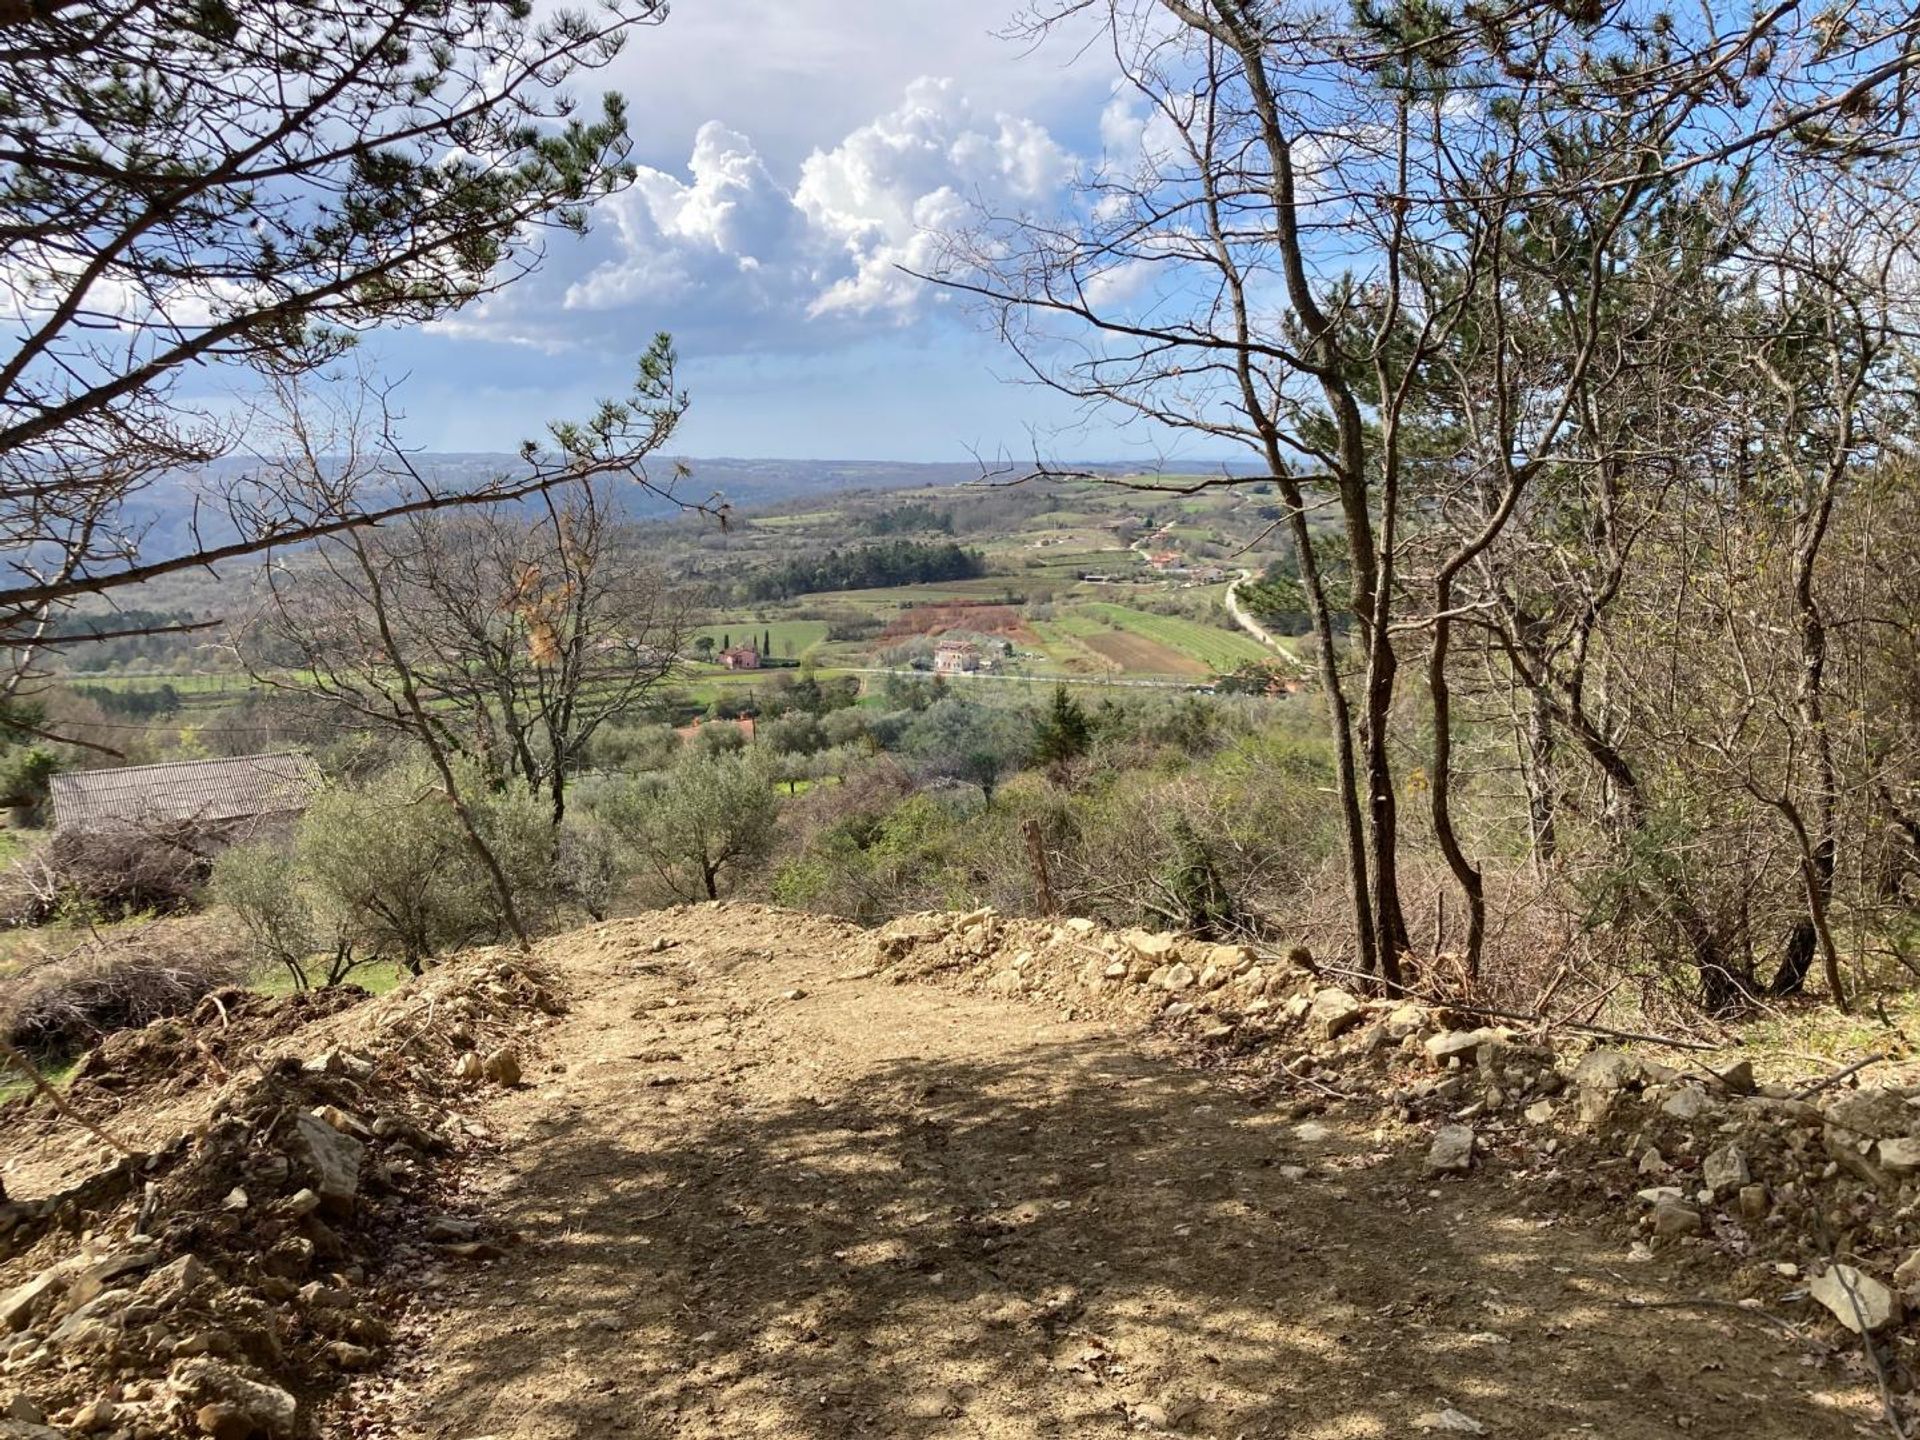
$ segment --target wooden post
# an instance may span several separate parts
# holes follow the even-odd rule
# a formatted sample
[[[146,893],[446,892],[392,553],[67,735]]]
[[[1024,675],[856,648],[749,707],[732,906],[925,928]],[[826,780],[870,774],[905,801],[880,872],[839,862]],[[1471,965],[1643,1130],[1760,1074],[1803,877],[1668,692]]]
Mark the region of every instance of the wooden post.
[[[1042,915],[1051,916],[1058,913],[1058,905],[1053,892],[1047,858],[1038,821],[1030,818],[1022,822],[1037,904]]]

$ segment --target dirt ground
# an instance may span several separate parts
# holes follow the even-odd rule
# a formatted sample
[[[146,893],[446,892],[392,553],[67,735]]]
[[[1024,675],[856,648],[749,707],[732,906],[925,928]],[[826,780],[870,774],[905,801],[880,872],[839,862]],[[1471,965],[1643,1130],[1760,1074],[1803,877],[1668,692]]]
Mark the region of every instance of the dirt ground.
[[[601,1437],[1103,1436],[1145,1432],[1298,1440],[1415,1436],[1449,1410],[1453,1433],[1530,1437],[1832,1437],[1881,1432],[1877,1405],[1762,1317],[1702,1300],[1704,1280],[1669,1261],[1629,1264],[1621,1242],[1562,1219],[1495,1169],[1440,1183],[1423,1176],[1419,1157],[1341,1121],[1296,1121],[1161,1057],[1113,1026],[1066,1022],[1023,1001],[850,976],[858,932],[827,922],[733,906],[650,917],[568,936],[544,955],[572,988],[572,1010],[528,1057],[527,1084],[481,1110],[501,1157],[474,1176],[480,1208],[525,1238],[488,1267],[449,1268],[422,1292],[389,1373],[363,1383],[336,1433],[454,1440]]]

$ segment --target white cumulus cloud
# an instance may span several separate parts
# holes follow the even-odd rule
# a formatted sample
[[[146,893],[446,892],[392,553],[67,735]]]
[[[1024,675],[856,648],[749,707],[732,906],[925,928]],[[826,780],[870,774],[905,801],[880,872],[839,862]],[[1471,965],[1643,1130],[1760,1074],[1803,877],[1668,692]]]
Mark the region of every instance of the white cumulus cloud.
[[[574,259],[568,276],[536,280],[440,327],[450,333],[509,339],[549,349],[643,328],[667,328],[704,349],[752,350],[805,344],[824,333],[902,323],[928,301],[928,287],[904,271],[932,268],[945,237],[967,226],[978,211],[1051,210],[1066,202],[1077,161],[1044,126],[1026,116],[980,109],[953,80],[922,78],[910,83],[895,106],[803,158],[789,184],[779,179],[751,137],[716,121],[700,127],[683,168],[642,168],[633,187],[598,206],[585,260]]]

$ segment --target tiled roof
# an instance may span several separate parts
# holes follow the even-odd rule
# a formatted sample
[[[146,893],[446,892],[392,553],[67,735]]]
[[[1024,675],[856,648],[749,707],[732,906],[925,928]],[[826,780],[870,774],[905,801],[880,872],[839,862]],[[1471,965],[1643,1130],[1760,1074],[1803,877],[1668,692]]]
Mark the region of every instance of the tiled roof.
[[[51,790],[56,830],[148,822],[191,820],[221,822],[302,810],[320,785],[319,769],[311,757],[295,752],[86,771],[53,776]]]

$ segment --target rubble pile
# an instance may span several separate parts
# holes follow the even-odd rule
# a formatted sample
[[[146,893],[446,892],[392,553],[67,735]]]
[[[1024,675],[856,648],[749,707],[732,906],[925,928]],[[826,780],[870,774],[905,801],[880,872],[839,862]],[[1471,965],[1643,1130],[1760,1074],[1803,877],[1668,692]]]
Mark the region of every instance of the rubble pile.
[[[1751,1064],[1689,1069],[1535,1026],[1516,1028],[1446,1006],[1368,997],[1325,979],[1304,950],[1278,960],[1250,949],[1137,930],[1115,933],[1082,919],[1057,922],[1011,919],[985,909],[962,915],[916,915],[893,922],[868,938],[867,968],[895,979],[935,979],[1061,1007],[1076,1017],[1142,1018],[1200,1062],[1290,1083],[1301,1114],[1349,1104],[1375,1109],[1385,1123],[1420,1128],[1427,1174],[1439,1177],[1490,1164],[1507,1166],[1620,1229],[1630,1259],[1726,1257],[1743,1267],[1750,1291],[1768,1302],[1820,1307],[1853,1333],[1887,1333],[1920,1314],[1920,1086],[1846,1084],[1827,1090],[1756,1084]]]
[[[460,1097],[486,1085],[518,1083],[520,1037],[561,1006],[551,982],[519,961],[487,953],[453,962],[391,996],[280,1000],[229,994],[192,1017],[115,1038],[88,1059],[74,1088],[77,1105],[104,1083],[129,1114],[143,1088],[212,1087],[196,1123],[168,1144],[114,1162],[54,1194],[0,1204],[0,1440],[147,1440],[191,1434],[226,1440],[290,1440],[316,1433],[316,1412],[345,1376],[380,1364],[412,1275],[424,1267],[498,1255],[498,1242],[475,1217],[438,1213],[467,1137],[458,1112]],[[25,1121],[17,1106],[0,1127]]]

